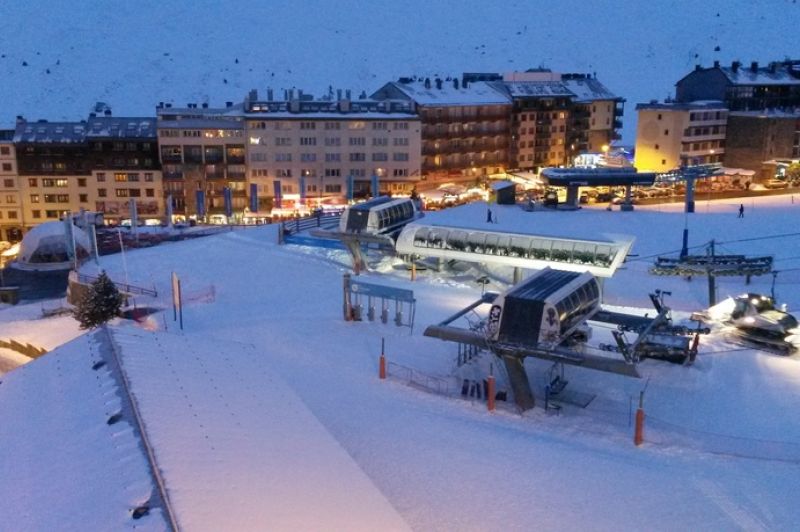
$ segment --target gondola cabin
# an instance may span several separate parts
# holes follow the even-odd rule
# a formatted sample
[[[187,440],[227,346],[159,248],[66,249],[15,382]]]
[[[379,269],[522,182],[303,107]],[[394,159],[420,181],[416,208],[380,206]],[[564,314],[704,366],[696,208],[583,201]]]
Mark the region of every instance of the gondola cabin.
[[[388,234],[398,230],[408,223],[418,218],[419,214],[414,201],[409,198],[401,198],[397,199],[383,196],[347,208],[342,215],[339,228],[341,232],[352,233],[381,234]]]
[[[510,288],[495,299],[490,311],[488,325],[488,335],[493,342],[526,346],[535,346],[543,344],[556,345],[572,333],[580,325],[600,309],[601,291],[596,279],[589,272],[581,273],[546,268]]]

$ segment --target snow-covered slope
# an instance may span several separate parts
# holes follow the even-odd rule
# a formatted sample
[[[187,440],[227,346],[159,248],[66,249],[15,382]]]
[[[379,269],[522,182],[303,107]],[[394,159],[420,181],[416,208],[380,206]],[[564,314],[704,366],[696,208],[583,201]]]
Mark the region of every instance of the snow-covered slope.
[[[629,101],[623,140],[632,144],[635,132],[634,104],[674,93],[674,83],[699,63],[708,65],[714,60],[766,61],[797,55],[800,37],[795,30],[800,8],[794,0],[765,0],[755,5],[745,0],[628,2],[540,1],[485,2],[472,0],[386,2],[309,0],[302,2],[160,2],[153,0],[125,3],[102,1],[78,8],[69,3],[38,1],[5,3],[0,25],[0,124],[11,123],[18,113],[32,119],[83,119],[96,100],[108,102],[119,115],[151,114],[159,100],[178,103],[240,101],[248,89],[296,87],[322,95],[330,86],[370,91],[402,75],[450,75],[468,71],[506,71],[544,66],[560,71],[593,72],[612,90]]]
[[[0,385],[0,501],[0,528],[8,530],[121,530],[136,527],[145,530],[167,530],[167,524],[158,505],[151,508],[148,514],[134,521],[132,517],[133,510],[157,497],[144,451],[114,366],[102,347],[104,331],[97,331],[74,340],[45,357],[32,362],[4,376]],[[121,413],[121,421],[109,425],[111,417]]]
[[[388,260],[363,279],[413,290],[418,302],[415,331],[388,324],[343,322],[341,294],[344,252],[277,244],[274,226],[234,230],[217,236],[131,251],[123,264],[121,255],[101,257],[101,266],[114,278],[123,278],[126,263],[131,283],[158,287],[160,299],[137,301],[140,306],[162,305],[168,312],[152,315],[143,326],[163,332],[152,333],[116,325],[121,354],[171,497],[194,529],[257,526],[276,518],[282,524],[308,523],[315,516],[300,509],[315,500],[316,492],[293,489],[309,479],[320,479],[326,488],[365,494],[365,508],[344,507],[357,526],[369,527],[377,515],[398,515],[411,529],[596,530],[793,529],[800,518],[792,488],[800,471],[800,355],[781,357],[732,345],[716,334],[703,339],[699,358],[691,368],[647,360],[639,365],[644,381],[568,367],[569,393],[594,395],[586,409],[566,403],[559,417],[547,416],[541,407],[520,416],[507,404],[491,415],[481,401],[463,400],[459,394],[433,394],[405,384],[404,366],[445,384],[454,380],[456,346],[421,336],[425,325],[438,322],[476,299],[481,291],[470,272],[439,274],[426,270],[412,284],[405,270],[394,270]],[[647,312],[646,292],[658,287],[673,291],[667,302],[685,311],[704,307],[706,283],[649,276],[645,256],[677,250],[685,219],[678,206],[657,206],[626,213],[599,208],[570,212],[526,212],[513,206],[492,206],[500,222],[492,228],[578,236],[618,233],[635,235],[634,258],[605,285],[606,299]],[[733,202],[698,202],[698,212],[688,218],[692,244],[718,238],[720,252],[773,253],[781,270],[775,290],[780,300],[797,309],[800,297],[796,225],[800,206],[784,196],[753,200],[740,220]],[[90,419],[95,405],[70,392],[73,375],[56,352],[8,374],[0,387],[0,436],[44,434],[71,442],[73,426],[21,414],[25,387],[58,412]],[[426,214],[433,223],[485,226],[485,203]],[[646,388],[645,446],[636,449],[631,442],[630,403]],[[13,480],[28,475],[27,494],[47,484],[49,471],[26,454],[23,474],[5,462]],[[168,287],[173,270],[181,277],[185,303],[183,332],[172,319]],[[53,471],[54,506],[82,505],[88,496],[78,491],[58,495],[69,469]],[[39,501],[16,495],[13,529],[29,528]],[[721,281],[720,295],[748,290],[770,292],[770,279],[759,278],[747,287],[740,278]],[[102,452],[103,438],[85,444],[98,463],[117,468],[125,459]],[[550,364],[530,360],[525,364],[536,392],[542,390]],[[391,378],[383,383],[376,375],[382,337],[386,342]],[[61,454],[41,444],[35,448],[45,465]],[[101,516],[106,529],[116,529],[120,514]],[[0,476],[2,496],[14,496],[14,486]],[[495,290],[511,272],[492,270]],[[274,502],[287,501],[293,511],[282,515]],[[219,500],[219,508],[207,509],[209,499]],[[273,485],[271,474],[290,481]],[[12,439],[17,456],[23,440]],[[216,498],[213,490],[232,490]],[[780,238],[749,240],[784,233]]]

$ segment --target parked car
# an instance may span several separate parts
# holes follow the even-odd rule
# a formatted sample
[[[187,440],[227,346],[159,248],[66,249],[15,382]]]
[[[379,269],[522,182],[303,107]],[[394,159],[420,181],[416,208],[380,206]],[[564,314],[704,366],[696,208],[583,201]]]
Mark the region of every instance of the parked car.
[[[615,203],[619,203],[623,199],[615,193],[609,192],[605,192],[597,194],[596,201],[599,203],[609,203],[607,202]]]
[[[768,189],[780,189],[788,187],[788,183],[785,181],[777,179],[773,179],[765,182],[763,186]]]

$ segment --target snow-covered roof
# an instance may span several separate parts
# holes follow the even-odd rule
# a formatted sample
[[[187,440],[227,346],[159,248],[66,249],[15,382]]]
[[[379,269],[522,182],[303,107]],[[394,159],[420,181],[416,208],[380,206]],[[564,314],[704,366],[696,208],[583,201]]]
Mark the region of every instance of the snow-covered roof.
[[[515,98],[546,97],[572,97],[574,95],[567,87],[563,81],[522,81],[518,82],[498,82],[507,89],[511,96]]]
[[[2,528],[9,530],[126,530],[136,526],[149,530],[164,530],[169,528],[159,507],[150,508],[148,515],[133,521],[132,510],[150,500],[155,489],[144,450],[119,380],[119,375],[102,352],[100,331],[80,337],[4,376],[0,388],[0,438],[3,448],[3,457],[0,461],[0,491]],[[123,414],[118,422],[108,423],[117,412]]]
[[[44,264],[69,262],[69,252],[72,244],[69,237],[66,233],[66,223],[62,221],[51,221],[37,225],[25,234],[20,245],[20,250],[17,262],[24,264]],[[81,229],[73,225],[74,241],[79,254],[85,255],[90,251],[91,247],[88,235]]]
[[[771,67],[770,66],[753,69],[749,66],[743,65],[735,69],[729,66],[725,67],[719,67],[723,74],[728,78],[730,82],[736,85],[796,85],[800,86],[800,69],[795,71],[793,76],[791,66],[778,63]]]
[[[640,110],[655,109],[669,111],[702,110],[720,110],[727,111],[727,107],[722,101],[712,100],[700,100],[691,102],[663,102],[653,101],[646,103],[642,103],[636,104],[636,110]]]
[[[276,119],[285,120],[316,120],[320,119],[339,120],[355,120],[359,119],[368,120],[419,120],[419,115],[408,113],[386,112],[349,112],[345,113],[339,112],[301,112],[277,111],[279,112],[259,113],[247,113],[243,116],[249,120],[272,120]]]
[[[509,98],[490,83],[484,82],[468,83],[466,89],[459,83],[459,88],[455,88],[453,81],[441,80],[441,88],[437,88],[436,80],[430,80],[430,87],[425,88],[425,82],[420,80],[409,83],[392,82],[391,84],[405,94],[419,105],[428,106],[452,106],[475,105],[510,104]]]
[[[85,141],[86,128],[86,124],[81,122],[50,122],[45,120],[41,120],[36,122],[31,122],[21,121],[17,123],[13,140],[16,143],[79,143]]]
[[[594,78],[583,78],[563,79],[562,82],[568,90],[574,94],[577,102],[588,102],[600,100],[615,100],[619,98],[606,88],[601,82]]]
[[[740,111],[730,112],[729,116],[751,117],[772,118],[780,118],[795,119],[800,118],[800,109],[795,110],[773,109],[765,109],[767,110]]]
[[[195,118],[191,118],[172,120],[158,120],[158,129],[244,129],[244,123],[239,120],[220,119],[208,118]]]
[[[102,116],[102,117],[90,117],[86,126],[86,138],[94,139],[101,138],[118,138],[122,139],[145,138],[156,138],[156,119],[153,117],[122,117]]]

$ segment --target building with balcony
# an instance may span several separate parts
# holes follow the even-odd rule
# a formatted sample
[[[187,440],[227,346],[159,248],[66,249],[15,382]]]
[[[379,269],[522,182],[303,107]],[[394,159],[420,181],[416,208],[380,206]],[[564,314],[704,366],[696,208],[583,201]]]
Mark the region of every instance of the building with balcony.
[[[156,128],[156,119],[152,117],[113,117],[109,114],[105,116],[90,115],[85,127],[85,140],[88,145],[89,177],[84,193],[88,198],[89,209],[104,213],[106,221],[117,222],[130,217],[130,200],[135,199],[137,213],[140,218],[162,218],[165,212]]]
[[[617,130],[621,127],[622,105],[625,100],[613,94],[594,77],[582,74],[562,74],[546,69],[532,69],[525,72],[515,72],[504,74],[501,81],[490,82],[499,90],[505,91],[513,102],[511,155],[512,167],[519,169],[537,171],[543,167],[566,166],[580,153],[597,152],[607,149],[611,142],[619,137]]]
[[[616,95],[610,91],[594,76],[586,74],[562,74],[562,80],[565,86],[575,96],[571,99],[572,109],[572,121],[569,125],[567,141],[569,145],[567,158],[570,162],[575,155],[582,153],[599,153],[605,151],[604,147],[611,146],[612,142],[621,138],[619,131],[622,127],[622,118],[624,114],[624,105],[625,99]]]
[[[774,165],[768,163],[780,159],[795,160],[800,159],[800,111],[767,110],[769,111],[743,111],[731,112],[728,117],[726,149],[724,162],[727,167],[743,168],[754,171],[764,179],[771,179],[774,175]]]
[[[396,82],[387,83],[370,96],[376,100],[405,100],[413,103],[421,122],[421,171],[424,179],[435,181],[464,180],[479,178],[479,176],[504,172],[512,162],[510,156],[511,120],[512,103],[507,93],[486,81],[472,81],[466,76],[462,78],[433,79],[401,78]]]
[[[14,130],[0,130],[0,240],[15,242],[21,240],[23,234],[22,203],[15,151],[13,142]]]
[[[697,64],[694,70],[676,83],[676,101],[684,103],[701,100],[716,100],[724,102],[726,108],[732,111],[739,111],[773,109],[788,109],[800,106],[800,60],[772,61],[765,66],[760,66],[758,62],[753,62],[747,66],[738,61],[733,61],[730,66],[721,66],[719,61],[715,61],[713,67],[704,68]]]
[[[234,105],[230,101],[222,108],[211,108],[206,104],[189,104],[184,108],[176,108],[169,104],[159,104],[157,108],[157,123],[159,155],[162,170],[164,195],[172,198],[174,214],[182,217],[224,213],[224,196],[226,187],[231,190],[233,212],[241,213],[247,205],[246,176],[245,128],[242,113],[242,104]]]
[[[104,116],[90,115],[88,120],[77,122],[18,121],[13,141],[17,159],[22,226],[27,229],[42,222],[57,220],[67,212],[92,211],[103,212],[107,221],[117,222],[130,217],[130,200],[134,199],[140,218],[160,218],[164,214],[154,118],[130,117],[113,117],[107,108]]]
[[[413,103],[407,99],[352,99],[350,91],[331,93],[320,99],[296,90],[283,91],[282,97],[276,98],[270,89],[262,100],[254,89],[243,102],[249,190],[255,185],[258,196],[259,211],[269,211],[277,194],[287,201],[281,207],[289,208],[302,198],[307,206],[337,199],[343,200],[347,194],[348,180],[352,176],[354,197],[370,195],[372,176],[379,177],[380,192],[386,194],[410,194],[420,177],[421,125]]]
[[[635,154],[635,165],[641,171],[666,172],[681,166],[722,162],[725,156],[728,110],[721,101],[698,102],[683,103],[679,102],[661,103],[654,101],[647,104],[640,104],[636,106],[638,117]]]
[[[27,229],[43,222],[57,220],[68,212],[77,212],[81,209],[92,210],[94,205],[89,198],[91,167],[86,139],[86,122],[49,122],[45,120],[30,122],[18,117],[13,141],[16,152],[21,202],[21,218],[23,226]]]

